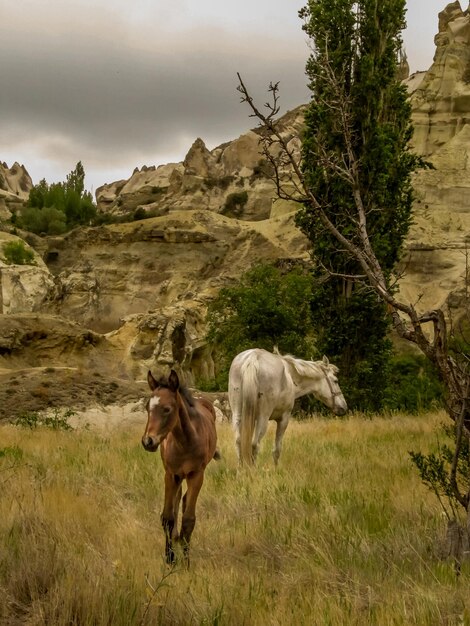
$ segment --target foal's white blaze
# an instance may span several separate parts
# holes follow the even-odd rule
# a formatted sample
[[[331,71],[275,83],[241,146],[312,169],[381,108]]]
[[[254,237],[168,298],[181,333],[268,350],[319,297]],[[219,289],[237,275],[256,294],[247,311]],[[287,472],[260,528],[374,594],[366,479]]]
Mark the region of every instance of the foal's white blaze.
[[[160,397],[155,397],[155,396],[151,398],[149,402],[149,409],[151,410],[159,405],[160,401]]]

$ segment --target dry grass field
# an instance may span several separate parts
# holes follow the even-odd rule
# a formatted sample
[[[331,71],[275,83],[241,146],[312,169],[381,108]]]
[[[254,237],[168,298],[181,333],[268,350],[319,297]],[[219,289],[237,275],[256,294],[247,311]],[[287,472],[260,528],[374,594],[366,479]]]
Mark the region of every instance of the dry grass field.
[[[0,424],[0,625],[92,626],[167,625],[287,626],[292,625],[470,625],[470,569],[467,563],[457,581],[451,563],[442,557],[445,520],[433,495],[421,484],[407,452],[411,449],[427,451],[437,445],[435,429],[445,415],[365,419],[356,417],[290,423],[279,468],[274,470],[270,454],[273,434],[271,428],[263,442],[258,468],[253,472],[237,470],[230,425],[222,424],[218,429],[223,461],[210,463],[198,505],[198,519],[193,536],[191,568],[168,569],[163,560],[164,539],[159,519],[162,502],[163,474],[159,455],[147,454],[139,444],[145,417],[140,424],[103,432],[84,428],[66,432],[40,428],[32,430],[8,424]]]

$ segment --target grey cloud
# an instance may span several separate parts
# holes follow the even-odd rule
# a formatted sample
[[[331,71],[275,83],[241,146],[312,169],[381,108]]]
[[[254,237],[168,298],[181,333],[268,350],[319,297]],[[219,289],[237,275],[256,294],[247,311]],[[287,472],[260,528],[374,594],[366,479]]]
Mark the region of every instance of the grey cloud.
[[[84,0],[72,4],[52,0],[37,13],[33,2],[8,4],[4,8],[0,25],[0,159],[13,155],[31,169],[30,157],[35,159],[36,178],[43,177],[42,168],[52,171],[54,162],[59,169],[72,167],[79,159],[95,169],[94,186],[102,183],[105,170],[132,170],[137,164],[160,164],[171,158],[181,158],[198,135],[211,147],[236,137],[254,124],[246,105],[241,105],[236,90],[236,72],[240,71],[258,102],[266,100],[266,87],[270,81],[280,81],[282,109],[287,110],[307,101],[309,96],[304,69],[308,51],[295,11],[304,3],[295,0],[243,1],[235,6],[207,0],[197,5],[181,0],[127,3],[121,0],[100,3]],[[437,25],[437,12],[445,0],[414,0],[409,6],[409,21],[416,29],[405,37],[409,50],[420,48],[425,39],[432,54],[432,37]],[[422,14],[424,5],[429,15],[428,24],[423,25]],[[412,52],[410,61],[414,70],[416,52]]]
[[[67,143],[77,145],[76,149],[93,158],[109,155],[110,162],[125,162],[139,154],[174,152],[184,139],[200,136],[209,144],[229,139],[247,129],[252,123],[236,92],[236,71],[240,71],[264,103],[265,96],[262,92],[270,80],[281,80],[283,109],[291,108],[307,100],[304,66],[308,51],[306,47],[293,54],[281,45],[270,53],[248,39],[231,42],[221,37],[203,45],[190,45],[190,41],[174,53],[168,40],[153,49],[147,44],[138,49],[96,40],[65,39],[39,40],[18,40],[17,32],[15,41],[3,36],[0,42],[0,55],[9,60],[1,69],[1,85],[8,85],[0,97],[0,120],[3,143],[11,144],[28,139],[38,142],[45,141],[45,151],[66,149]]]

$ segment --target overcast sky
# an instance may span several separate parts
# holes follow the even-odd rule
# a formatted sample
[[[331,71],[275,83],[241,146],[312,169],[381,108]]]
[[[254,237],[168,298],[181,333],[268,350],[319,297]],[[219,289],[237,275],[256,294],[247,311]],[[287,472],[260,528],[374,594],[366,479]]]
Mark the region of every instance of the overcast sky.
[[[304,68],[309,51],[297,12],[303,5],[303,0],[239,0],[235,3],[210,0],[80,0],[74,1],[0,0],[0,160],[11,166],[15,160],[24,164],[36,184],[43,177],[50,183],[64,180],[80,159],[86,171],[86,188],[95,190],[102,184],[129,177],[136,166],[153,165],[182,160],[194,140],[200,136],[210,149],[223,142],[237,137],[255,124],[248,116],[248,109],[238,101],[236,71],[240,72],[253,93],[265,101],[264,90],[270,81],[280,81],[282,110],[287,110],[308,101]],[[409,0],[405,44],[412,71],[428,68],[432,63],[439,13],[447,4],[447,0]]]

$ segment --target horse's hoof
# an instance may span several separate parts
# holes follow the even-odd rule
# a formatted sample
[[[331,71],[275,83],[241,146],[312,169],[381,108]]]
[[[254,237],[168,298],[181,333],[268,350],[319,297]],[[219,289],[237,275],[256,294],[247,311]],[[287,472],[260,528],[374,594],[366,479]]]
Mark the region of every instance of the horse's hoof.
[[[166,554],[166,561],[167,565],[169,565],[173,566],[175,563],[175,552],[172,550]]]

